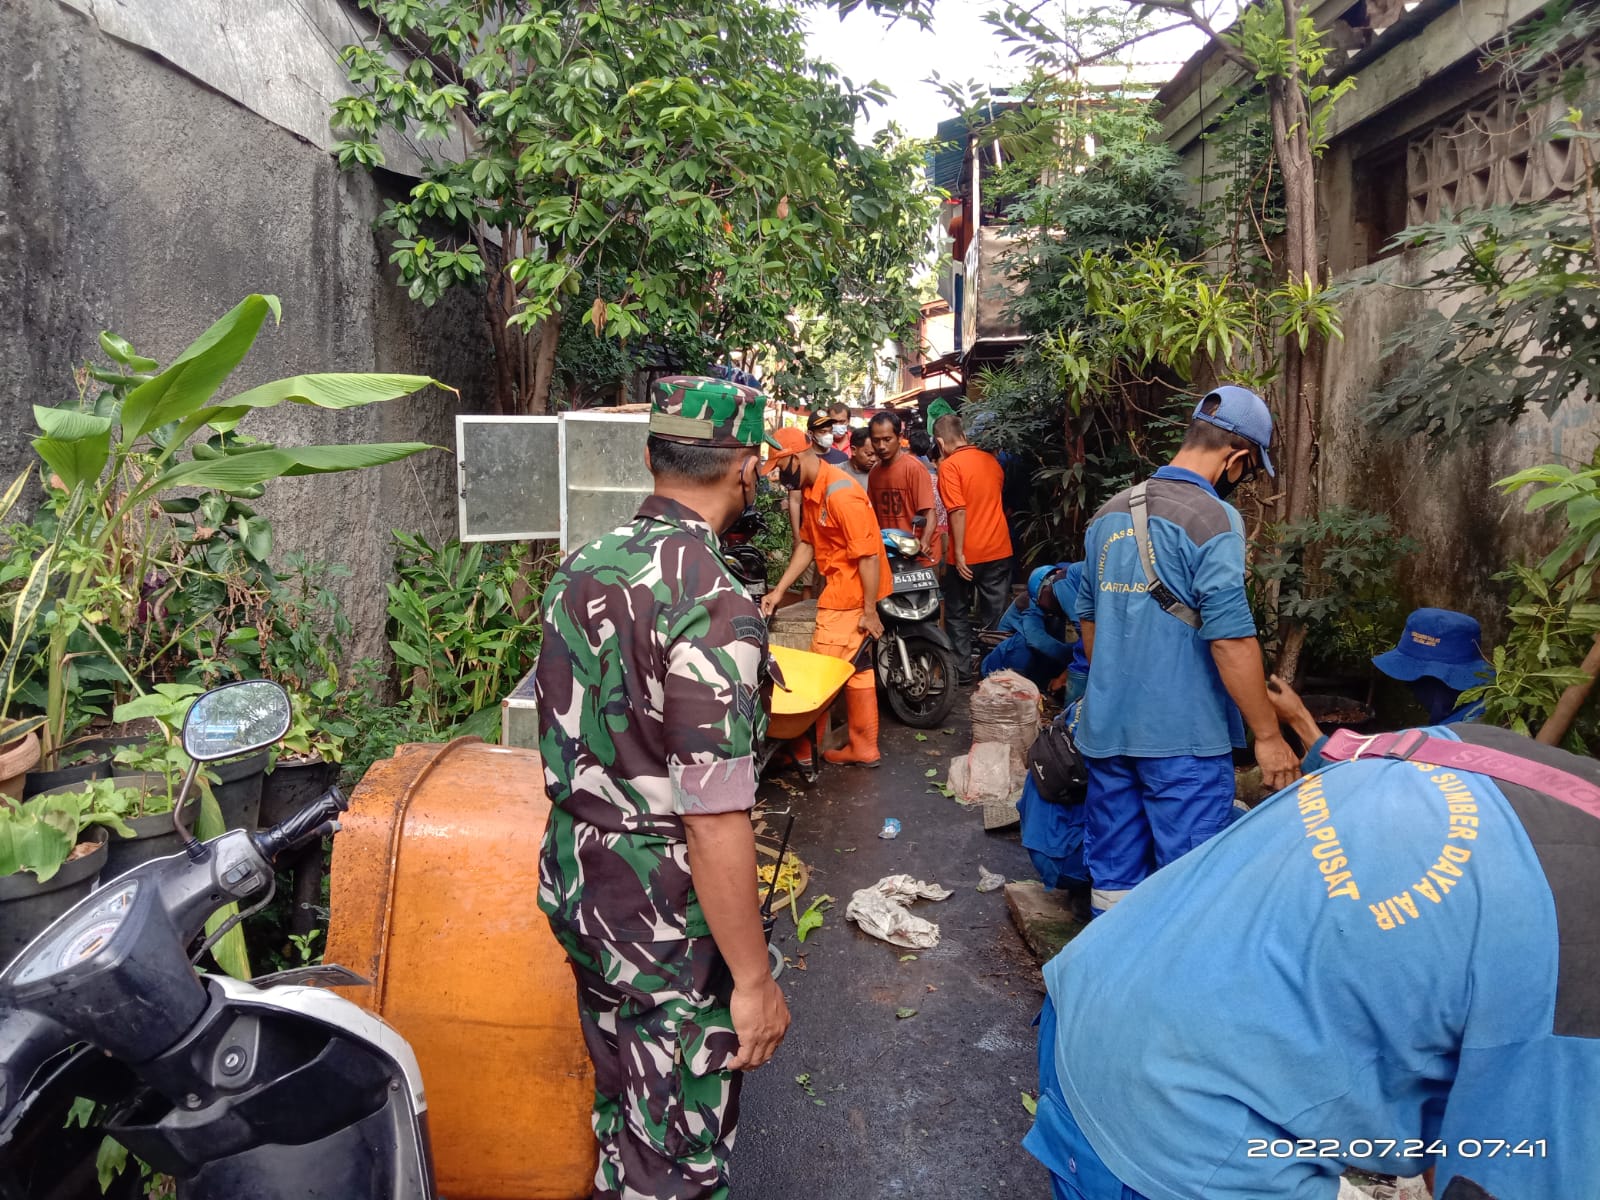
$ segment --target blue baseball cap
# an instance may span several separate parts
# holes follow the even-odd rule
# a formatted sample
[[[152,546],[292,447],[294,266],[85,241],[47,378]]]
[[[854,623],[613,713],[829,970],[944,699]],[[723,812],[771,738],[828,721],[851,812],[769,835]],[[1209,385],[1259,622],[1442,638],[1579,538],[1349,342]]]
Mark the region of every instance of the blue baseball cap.
[[[1030,602],[1037,603],[1045,579],[1058,568],[1053,564],[1047,564],[1035,568],[1029,575],[1027,583],[1027,592]]]
[[[1492,679],[1493,671],[1480,649],[1481,631],[1479,621],[1467,614],[1438,608],[1420,608],[1408,615],[1398,646],[1372,659],[1373,664],[1387,676],[1405,682],[1413,682],[1425,676],[1437,678],[1458,691],[1480,686]]]
[[[1273,433],[1273,421],[1267,405],[1260,396],[1246,388],[1234,385],[1223,385],[1214,389],[1201,399],[1194,412],[1193,419],[1202,420],[1240,436],[1254,443],[1259,452],[1263,467],[1269,477],[1275,477],[1275,471],[1268,452]],[[1215,412],[1207,413],[1202,410],[1212,399],[1219,402]]]

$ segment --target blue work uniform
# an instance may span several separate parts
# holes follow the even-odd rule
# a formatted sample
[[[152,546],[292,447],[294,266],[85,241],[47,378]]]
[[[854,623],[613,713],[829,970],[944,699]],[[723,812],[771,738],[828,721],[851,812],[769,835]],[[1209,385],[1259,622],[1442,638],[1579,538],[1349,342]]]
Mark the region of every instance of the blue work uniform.
[[[985,677],[999,670],[1010,669],[1031,680],[1043,692],[1047,690],[1051,681],[1067,667],[1072,657],[1072,647],[1058,635],[1065,632],[1065,618],[1048,617],[1035,602],[1024,609],[1015,604],[1008,608],[997,625],[997,630],[1011,635],[987,654],[981,665],[981,674]]]
[[[1073,803],[1062,804],[1046,800],[1040,794],[1031,771],[1027,775],[1018,807],[1021,823],[1021,841],[1046,888],[1059,888],[1088,881],[1088,874],[1083,864],[1084,806],[1081,796],[1075,797]],[[1065,722],[1076,735],[1078,716],[1078,707],[1070,704],[1056,720]]]
[[[1561,800],[1465,771],[1397,760],[1369,759],[1336,764],[1272,796],[1222,835],[1154,876],[1045,966],[1049,999],[1041,1019],[1041,1097],[1026,1147],[1054,1173],[1057,1197],[1090,1200],[1334,1200],[1343,1168],[1411,1176],[1435,1166],[1438,1196],[1460,1175],[1503,1200],[1563,1200],[1594,1195],[1600,1164],[1600,819]],[[1494,727],[1431,728],[1434,736],[1496,747],[1600,783],[1600,765]]]
[[[1072,653],[1067,668],[1068,681],[1064,705],[1070,706],[1082,698],[1086,692],[1089,664],[1084,642],[1080,630],[1078,639],[1072,644]],[[1084,564],[1079,561],[1068,565],[1065,571],[1051,586],[1061,611],[1066,614],[1075,614],[1077,607],[1077,595],[1081,582]]]
[[[1165,465],[1147,484],[1149,530],[1158,577],[1180,600],[1201,614],[1199,630],[1163,610],[1151,596],[1139,557],[1126,490],[1101,507],[1087,530],[1085,563],[1074,610],[1079,621],[1094,621],[1093,667],[1087,683],[1079,741],[1089,772],[1085,858],[1094,884],[1092,909],[1103,912],[1155,870],[1204,842],[1229,824],[1235,787],[1230,749],[1244,744],[1243,725],[1210,652],[1212,640],[1254,637],[1256,631],[1245,593],[1244,529],[1241,517],[1203,477],[1185,469]]]

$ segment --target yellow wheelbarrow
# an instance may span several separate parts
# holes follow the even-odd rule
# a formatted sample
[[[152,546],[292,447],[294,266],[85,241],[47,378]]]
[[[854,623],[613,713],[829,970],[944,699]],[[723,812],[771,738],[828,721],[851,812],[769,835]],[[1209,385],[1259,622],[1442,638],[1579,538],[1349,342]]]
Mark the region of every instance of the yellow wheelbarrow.
[[[771,694],[767,735],[757,759],[758,772],[764,769],[779,748],[790,741],[810,735],[814,741],[811,768],[800,767],[802,778],[809,784],[816,781],[821,760],[821,745],[826,729],[828,709],[856,668],[849,661],[782,646],[771,646],[770,652],[777,666],[779,682],[775,682]]]

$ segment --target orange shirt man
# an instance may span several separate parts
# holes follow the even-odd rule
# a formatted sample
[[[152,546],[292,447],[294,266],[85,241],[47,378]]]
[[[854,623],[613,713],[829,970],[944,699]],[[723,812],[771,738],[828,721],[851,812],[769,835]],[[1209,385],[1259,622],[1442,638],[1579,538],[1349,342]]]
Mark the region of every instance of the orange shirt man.
[[[933,519],[934,499],[932,479],[926,467],[902,447],[897,417],[881,412],[870,422],[870,440],[879,461],[869,476],[868,492],[881,529],[899,529],[918,536],[924,555],[938,560],[938,528]]]
[[[776,474],[780,487],[802,492],[801,535],[785,574],[762,600],[763,614],[771,615],[781,598],[814,560],[826,584],[818,602],[817,622],[811,651],[854,662],[866,638],[881,636],[883,629],[876,603],[892,590],[893,583],[878,524],[866,492],[841,469],[823,461],[813,444],[797,429],[779,429],[772,433],[783,449],[770,451],[766,471]],[[877,708],[874,673],[870,667],[856,672],[846,684],[850,741],[842,750],[824,752],[826,761],[874,766],[879,762]],[[795,756],[809,758],[809,747],[801,747]]]
[[[1012,569],[1012,545],[1001,498],[1005,470],[993,455],[967,443],[960,417],[951,413],[937,420],[933,434],[940,447],[939,492],[950,518],[950,563],[943,580],[946,603],[946,627],[954,646],[964,683],[972,678],[973,622],[982,628],[994,628],[1009,605]]]

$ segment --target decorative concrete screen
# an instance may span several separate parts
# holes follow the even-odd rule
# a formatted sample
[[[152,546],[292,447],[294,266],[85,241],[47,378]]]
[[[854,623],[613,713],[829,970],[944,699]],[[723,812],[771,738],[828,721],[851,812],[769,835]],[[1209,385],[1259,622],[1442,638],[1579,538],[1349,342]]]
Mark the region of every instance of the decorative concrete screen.
[[[1437,220],[1444,211],[1458,212],[1500,205],[1540,201],[1576,189],[1581,161],[1572,141],[1553,141],[1546,132],[1569,107],[1569,101],[1558,92],[1530,108],[1527,97],[1499,94],[1414,136],[1407,148],[1408,220],[1412,223]],[[1600,69],[1600,48],[1590,46],[1582,52],[1582,64],[1592,75]],[[1545,96],[1559,75],[1554,67],[1531,94]]]

